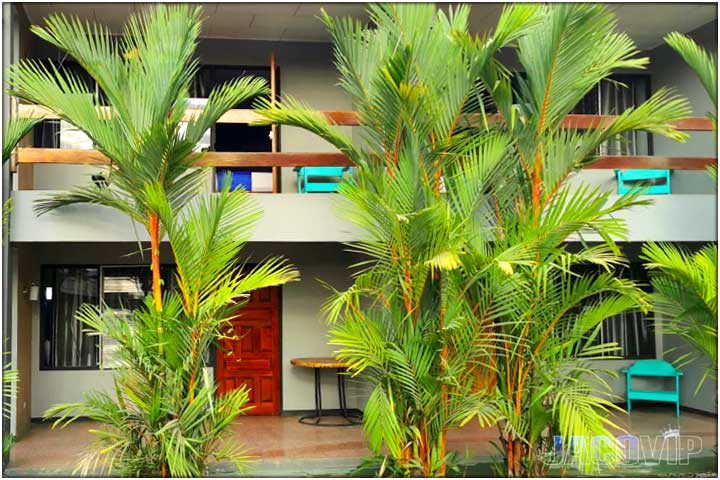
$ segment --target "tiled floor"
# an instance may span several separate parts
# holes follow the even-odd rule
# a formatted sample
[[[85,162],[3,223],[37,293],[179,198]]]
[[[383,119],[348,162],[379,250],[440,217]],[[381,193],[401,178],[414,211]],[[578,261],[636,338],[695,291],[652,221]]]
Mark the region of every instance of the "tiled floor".
[[[299,424],[296,416],[280,417],[242,417],[234,428],[236,441],[242,442],[251,454],[266,462],[307,460],[314,459],[359,459],[370,455],[363,442],[361,426],[339,427],[317,427]],[[71,471],[79,453],[88,445],[92,437],[88,430],[96,426],[93,422],[79,421],[63,429],[52,430],[48,424],[33,424],[30,432],[16,444],[12,451],[10,471]],[[635,408],[631,415],[617,415],[614,421],[629,432],[639,437],[646,435],[654,437],[670,427],[679,428],[682,435],[700,437],[704,448],[711,448],[717,444],[717,418],[684,411],[677,420],[673,408],[660,406]],[[490,441],[497,439],[498,432],[497,428],[482,428],[472,422],[465,427],[451,432],[448,438],[449,448],[463,455],[467,452],[474,456],[488,456],[495,453]]]

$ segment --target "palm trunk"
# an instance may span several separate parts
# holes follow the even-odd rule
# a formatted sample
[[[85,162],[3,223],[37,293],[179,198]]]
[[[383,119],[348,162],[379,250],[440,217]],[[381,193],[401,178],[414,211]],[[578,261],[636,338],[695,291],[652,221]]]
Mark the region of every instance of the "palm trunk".
[[[439,477],[445,477],[447,465],[445,460],[446,444],[446,431],[445,424],[447,412],[447,385],[443,382],[441,386],[441,402],[442,408],[441,415],[442,427],[441,425],[439,444],[440,449],[439,456],[442,462],[438,473]],[[440,284],[440,299],[439,328],[441,331],[444,327],[444,322],[446,311],[446,298],[447,278],[438,272]],[[443,339],[444,344],[441,353],[440,364],[442,377],[444,377],[447,368],[448,346]]]
[[[507,444],[507,476],[513,478],[518,478],[524,476],[521,466],[522,450],[522,446],[521,441],[517,439],[513,439],[511,435],[508,435]]]
[[[159,233],[159,216],[151,212],[148,212],[148,229],[151,245],[151,263],[152,277],[153,299],[156,312],[162,312],[162,291],[160,269],[160,257],[159,246],[160,242]],[[162,340],[163,330],[162,319],[159,319],[157,329],[160,353],[162,354],[163,350]],[[169,474],[167,462],[163,461],[160,467],[160,473],[162,478],[167,478]]]
[[[160,241],[159,236],[159,218],[156,214],[149,212],[148,215],[150,242],[151,240],[151,259],[152,277],[153,297],[156,311],[159,312],[163,311],[162,304],[162,294],[160,268],[160,258],[159,245]]]

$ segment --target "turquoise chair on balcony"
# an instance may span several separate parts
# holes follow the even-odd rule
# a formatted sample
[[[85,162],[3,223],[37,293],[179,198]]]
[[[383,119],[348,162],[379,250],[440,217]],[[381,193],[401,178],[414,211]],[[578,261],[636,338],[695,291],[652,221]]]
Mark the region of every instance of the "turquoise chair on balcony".
[[[649,188],[644,192],[647,194],[671,194],[670,170],[654,169],[635,169],[633,170],[615,170],[618,183],[618,194],[624,194],[645,184],[650,184]]]
[[[621,370],[627,377],[627,410],[630,414],[632,407],[632,400],[643,400],[676,403],[676,414],[679,418],[680,412],[680,389],[679,380],[683,373],[675,368],[673,365],[665,361],[657,360],[641,360],[632,365],[629,369]],[[662,390],[644,390],[632,388],[632,376],[675,378],[675,387],[674,391]]]
[[[352,169],[349,167],[294,167],[297,173],[298,193],[325,192],[337,192],[338,186],[344,174]],[[324,181],[317,181],[322,178]]]

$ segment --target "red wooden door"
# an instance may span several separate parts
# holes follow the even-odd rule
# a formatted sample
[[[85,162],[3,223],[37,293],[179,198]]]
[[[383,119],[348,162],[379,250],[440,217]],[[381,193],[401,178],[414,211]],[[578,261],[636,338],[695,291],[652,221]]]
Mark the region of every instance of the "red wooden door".
[[[217,382],[219,395],[245,385],[249,386],[249,405],[255,407],[247,413],[253,415],[280,415],[280,405],[279,287],[269,287],[252,292],[248,303],[240,309],[237,316],[231,320],[232,330],[228,333],[235,333],[237,340],[225,339],[221,341],[217,353]]]

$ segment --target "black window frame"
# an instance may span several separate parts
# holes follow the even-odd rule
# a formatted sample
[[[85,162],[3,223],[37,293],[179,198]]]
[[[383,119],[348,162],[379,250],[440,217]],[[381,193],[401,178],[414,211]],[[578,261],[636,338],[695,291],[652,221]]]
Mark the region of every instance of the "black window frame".
[[[46,323],[48,315],[46,310],[49,302],[45,300],[44,291],[47,286],[53,286],[57,270],[65,268],[89,269],[94,268],[98,270],[98,302],[97,307],[104,297],[103,282],[103,268],[146,268],[150,270],[150,264],[42,264],[41,271],[39,317],[39,323],[38,358],[40,371],[102,371],[108,369],[101,367],[100,336],[95,334],[96,366],[67,367],[49,366],[44,363],[42,345],[49,327]],[[161,263],[161,269],[166,268],[171,269],[167,275],[171,276],[175,272],[176,264],[172,263]],[[54,332],[50,332],[51,349],[55,348],[56,339]],[[57,298],[53,293],[53,299]]]
[[[657,332],[654,312],[651,310],[646,313],[638,312],[638,314],[642,316],[642,320],[649,323],[650,339],[646,344],[641,344],[641,347],[645,345],[649,346],[649,350],[640,352],[636,355],[621,355],[621,352],[613,351],[592,360],[615,361],[634,360],[653,359],[657,359]],[[649,275],[642,262],[630,260],[626,266],[621,266],[616,269],[615,276],[634,281],[640,289],[648,293],[652,293],[652,287],[649,281]],[[586,274],[597,274],[604,270],[598,265],[582,264],[573,269],[577,273],[581,275]],[[637,277],[622,275],[626,273],[643,272],[642,279]],[[608,339],[602,343],[608,343],[617,342],[620,347],[620,342],[615,339]],[[603,324],[614,319],[614,317],[603,319]],[[600,336],[598,336],[594,344],[600,344]],[[625,324],[627,318],[623,318],[623,327],[628,328]]]
[[[52,331],[52,325],[47,325],[47,317],[46,310],[48,302],[45,298],[45,289],[50,286],[54,288],[58,270],[65,268],[86,269],[97,268],[97,282],[98,300],[101,296],[101,270],[98,265],[88,264],[65,264],[61,265],[41,265],[41,271],[39,317],[39,334],[38,349],[39,371],[76,371],[99,370],[99,364],[95,366],[89,366],[69,367],[65,366],[59,367],[46,365],[43,356],[43,343],[46,338],[50,338],[51,350],[51,358],[56,346],[57,338],[55,332]],[[95,337],[94,343],[96,350],[96,362],[99,362],[99,337]],[[54,291],[53,296],[54,301],[57,297]],[[51,330],[47,336],[48,330]]]

